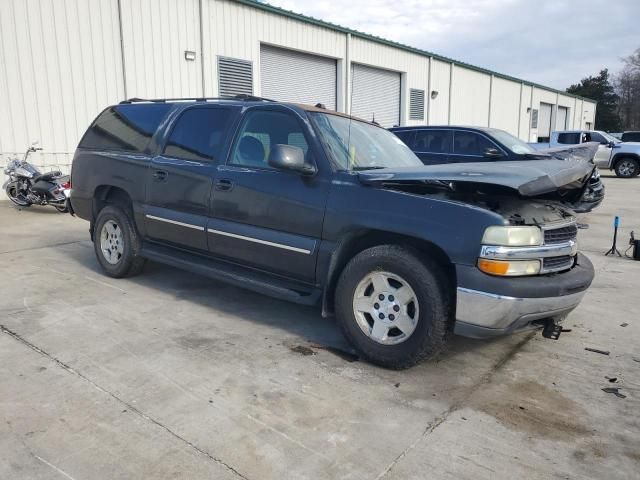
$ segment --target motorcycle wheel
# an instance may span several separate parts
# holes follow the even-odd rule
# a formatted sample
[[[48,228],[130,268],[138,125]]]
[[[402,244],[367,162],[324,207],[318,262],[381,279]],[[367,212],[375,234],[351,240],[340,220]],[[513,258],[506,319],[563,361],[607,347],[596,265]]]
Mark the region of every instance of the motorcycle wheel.
[[[6,188],[6,193],[9,199],[16,205],[24,208],[29,207],[33,204],[25,199],[23,195],[19,193],[15,185],[11,185]]]

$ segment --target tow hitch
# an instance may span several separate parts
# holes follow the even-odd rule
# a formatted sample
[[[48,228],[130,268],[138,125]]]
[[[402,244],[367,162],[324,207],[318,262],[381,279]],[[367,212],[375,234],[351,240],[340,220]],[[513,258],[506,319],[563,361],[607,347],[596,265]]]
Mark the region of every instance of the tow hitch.
[[[554,340],[558,340],[562,332],[571,331],[567,329],[563,329],[561,325],[557,323],[554,319],[550,319],[545,322],[544,327],[542,333],[543,337]]]

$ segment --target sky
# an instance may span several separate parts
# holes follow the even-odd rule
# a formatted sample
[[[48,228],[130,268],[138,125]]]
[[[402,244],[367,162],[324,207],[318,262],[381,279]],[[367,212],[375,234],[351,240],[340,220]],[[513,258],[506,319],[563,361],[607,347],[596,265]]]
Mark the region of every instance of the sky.
[[[464,62],[562,90],[588,76],[598,74],[601,69],[608,68],[613,73],[619,72],[623,65],[621,58],[629,55],[640,46],[640,0],[485,0],[269,0],[270,4],[428,51]]]

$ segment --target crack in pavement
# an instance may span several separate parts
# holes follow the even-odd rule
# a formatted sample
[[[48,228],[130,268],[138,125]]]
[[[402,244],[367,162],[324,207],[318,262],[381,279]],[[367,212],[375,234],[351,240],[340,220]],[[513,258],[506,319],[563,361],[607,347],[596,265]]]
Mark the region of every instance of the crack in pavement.
[[[48,248],[68,245],[72,244],[83,243],[89,240],[77,240],[75,241],[64,242],[52,244],[34,247],[30,247],[21,249],[9,250],[0,252],[0,256],[1,255],[26,251],[30,251],[44,249]]]
[[[6,334],[41,355],[53,362],[68,372],[84,380],[101,392],[108,395],[145,420],[154,424],[167,432],[172,436],[185,444],[210,460],[222,466],[243,480],[250,480],[233,467],[222,460],[212,455],[178,434],[165,425],[146,414],[131,404],[125,401],[79,372],[47,352],[23,338],[17,333],[8,328],[4,325],[0,324],[0,332]]]
[[[490,382],[494,374],[498,372],[519,350],[535,336],[535,331],[525,336],[525,338],[512,347],[491,369],[481,376],[479,381],[470,387],[466,394],[459,400],[453,403],[450,407],[428,424],[422,434],[395,458],[375,479],[380,480],[386,476],[403,458],[417,446],[417,444],[429,435],[448,419],[451,414],[463,407],[478,389]]]

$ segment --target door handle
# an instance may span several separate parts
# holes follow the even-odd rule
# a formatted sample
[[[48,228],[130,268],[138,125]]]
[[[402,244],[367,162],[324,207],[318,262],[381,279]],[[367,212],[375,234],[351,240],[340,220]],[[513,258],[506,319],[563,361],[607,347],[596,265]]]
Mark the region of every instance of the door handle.
[[[221,191],[228,191],[232,190],[234,185],[232,181],[227,179],[220,179],[215,182],[215,189]]]
[[[168,174],[168,172],[163,170],[156,170],[152,175],[153,178],[157,181],[166,181]]]

